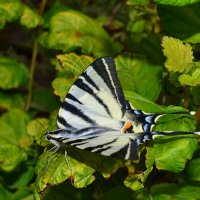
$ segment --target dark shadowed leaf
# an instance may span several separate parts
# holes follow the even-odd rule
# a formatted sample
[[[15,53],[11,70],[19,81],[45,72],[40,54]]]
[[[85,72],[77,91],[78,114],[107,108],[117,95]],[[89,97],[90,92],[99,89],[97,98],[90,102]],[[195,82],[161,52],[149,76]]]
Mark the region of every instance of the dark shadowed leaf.
[[[15,108],[21,109],[22,110],[25,106],[25,102],[22,96],[23,95],[17,94],[6,94],[6,92],[0,91],[0,108],[2,108],[8,110]]]
[[[188,182],[186,183],[188,184],[181,184],[169,183],[165,183],[157,184],[152,187],[150,191],[153,199],[158,199],[158,200],[162,199],[166,200],[175,199],[180,200],[184,199],[185,200],[189,199],[191,200],[195,200],[199,199],[199,190],[200,184],[195,184]]]
[[[16,88],[23,85],[27,84],[28,80],[28,71],[25,65],[20,63],[13,59],[4,57],[0,57],[0,87],[4,89]]]
[[[164,28],[168,31],[170,36],[173,36],[187,42],[199,43],[200,39],[200,31],[199,33],[200,25],[200,15],[199,11],[200,7],[200,4],[193,4],[193,5],[181,7],[169,6],[165,6],[163,5],[158,7],[158,11],[160,18],[161,22],[164,26]]]
[[[198,181],[200,181],[200,176],[199,172],[200,168],[200,158],[195,158],[197,159],[194,159],[188,162],[188,163],[185,170],[186,173],[188,178],[191,180]]]

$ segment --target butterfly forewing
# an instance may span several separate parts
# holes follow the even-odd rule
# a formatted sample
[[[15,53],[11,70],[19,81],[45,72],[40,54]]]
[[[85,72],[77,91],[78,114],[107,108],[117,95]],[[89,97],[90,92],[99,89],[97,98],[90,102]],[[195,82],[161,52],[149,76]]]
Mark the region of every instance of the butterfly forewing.
[[[114,62],[111,58],[102,58],[97,60],[88,67],[80,76],[75,82],[71,88],[66,96],[58,114],[57,125],[58,128],[66,128],[71,127],[77,129],[84,128],[93,125],[99,125],[101,126],[110,121],[111,126],[119,124],[119,120],[121,120],[123,116],[125,111],[124,107],[125,103],[124,95],[120,84],[117,75]]]

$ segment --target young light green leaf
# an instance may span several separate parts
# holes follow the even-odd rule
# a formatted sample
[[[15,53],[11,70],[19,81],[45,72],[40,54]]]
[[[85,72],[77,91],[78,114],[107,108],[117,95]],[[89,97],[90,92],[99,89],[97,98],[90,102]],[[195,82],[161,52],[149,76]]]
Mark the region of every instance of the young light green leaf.
[[[200,67],[197,68],[193,70],[192,71],[190,74],[183,74],[179,76],[179,80],[180,84],[184,86],[187,85],[192,86],[196,86],[200,85]]]
[[[94,54],[95,57],[101,57],[99,56],[110,55],[118,52],[122,49],[120,44],[113,41],[104,29],[94,20],[88,16],[84,15],[84,14],[77,11],[71,10],[65,7],[58,7],[54,6],[47,14],[45,18],[45,25],[48,27],[49,31],[42,34],[40,41],[43,46],[47,48],[51,48],[59,50],[66,52],[72,51],[80,48],[83,54]]]
[[[187,72],[191,69],[193,61],[193,53],[192,48],[189,44],[185,44],[185,46],[180,40],[170,37],[164,36],[162,42],[163,52],[167,59],[165,63],[165,67],[166,67],[168,71],[173,72]]]
[[[168,32],[171,36],[181,39],[182,41],[195,43],[199,43],[200,41],[200,31],[199,33],[200,25],[200,11],[199,13],[200,8],[200,4],[199,3],[197,4],[191,4],[193,5],[179,7],[175,6],[170,6],[160,5],[158,8],[158,12],[161,22],[163,26]],[[181,1],[184,2],[186,1]]]
[[[161,89],[161,67],[159,66],[153,65],[147,62],[143,59],[141,59],[137,58],[130,54],[124,54],[124,55],[117,56],[115,60],[119,78],[121,83],[124,90],[133,91],[149,99],[150,100],[155,101],[158,97],[160,93]]]
[[[28,80],[28,70],[24,64],[20,63],[13,59],[5,57],[0,57],[0,87],[4,89],[16,88],[22,85],[23,85],[27,84]]]
[[[8,22],[13,21],[17,19],[22,13],[24,8],[24,4],[19,0],[10,0],[8,1],[4,0],[0,0],[0,28],[1,30],[4,26],[7,20]]]
[[[200,0],[183,0],[185,1],[181,0],[155,0],[153,1],[159,4],[167,5],[178,6],[184,6],[200,2]]]
[[[20,18],[20,24],[24,26],[25,26],[30,29],[30,28],[34,28],[38,26],[41,23],[42,19],[37,12],[33,10],[27,6],[24,5],[24,9],[22,14]]]

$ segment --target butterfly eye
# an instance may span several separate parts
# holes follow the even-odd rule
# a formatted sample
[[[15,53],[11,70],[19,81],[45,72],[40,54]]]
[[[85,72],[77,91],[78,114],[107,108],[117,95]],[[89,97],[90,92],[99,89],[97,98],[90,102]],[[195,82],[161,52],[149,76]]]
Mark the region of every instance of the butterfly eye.
[[[48,134],[46,134],[46,140],[50,141],[51,140],[51,136]]]

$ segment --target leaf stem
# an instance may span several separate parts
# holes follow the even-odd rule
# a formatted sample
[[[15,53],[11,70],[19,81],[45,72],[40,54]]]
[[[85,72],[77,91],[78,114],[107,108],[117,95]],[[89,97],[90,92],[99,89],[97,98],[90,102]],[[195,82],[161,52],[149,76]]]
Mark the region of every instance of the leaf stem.
[[[38,42],[39,41],[35,40],[33,45],[32,58],[31,57],[30,72],[30,73],[28,90],[29,90],[27,101],[26,108],[25,106],[25,111],[27,111],[30,107],[32,98],[33,88],[34,70],[35,72],[36,61],[38,50]]]
[[[35,69],[36,65],[36,61],[38,52],[38,41],[39,40],[35,39],[33,45],[32,55],[31,60],[30,69],[30,73],[28,89],[29,93],[28,94],[27,102],[25,107],[25,111],[27,111],[30,107],[32,99],[33,91],[33,82]],[[46,0],[42,0],[41,4],[40,5],[39,11],[39,15],[42,16],[45,8],[46,2]]]

